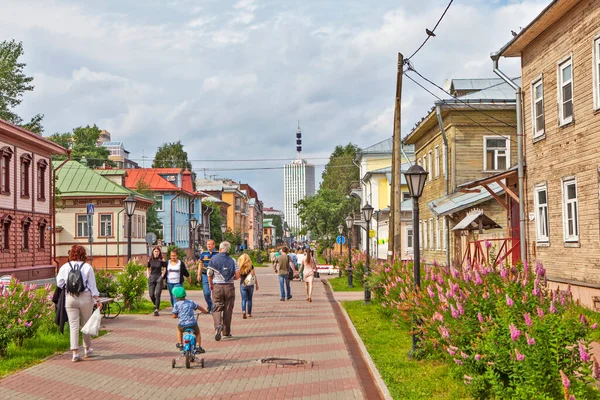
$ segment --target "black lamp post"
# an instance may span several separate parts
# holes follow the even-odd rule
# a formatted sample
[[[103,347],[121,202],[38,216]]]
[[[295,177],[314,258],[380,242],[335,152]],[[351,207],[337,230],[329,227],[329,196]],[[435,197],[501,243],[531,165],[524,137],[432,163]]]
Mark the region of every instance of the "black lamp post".
[[[351,288],[353,287],[352,278],[352,244],[351,246],[353,223],[353,217],[354,216],[350,215],[346,218],[346,225],[348,229],[349,234],[348,235],[348,244],[349,256],[347,269],[348,281],[348,287]]]
[[[198,226],[198,220],[194,217],[193,216],[190,220],[191,235],[190,236],[190,246],[192,250],[193,254],[192,253],[192,258],[195,259],[196,253],[195,239],[197,226]]]
[[[128,236],[127,253],[127,257],[128,263],[131,259],[131,253],[132,231],[132,217],[135,211],[136,207],[136,201],[134,196],[131,192],[128,197],[124,200],[125,208],[126,215],[128,216]]]
[[[370,224],[374,210],[374,209],[371,205],[367,203],[362,209],[363,217],[366,223],[366,237],[367,235],[366,244],[366,264],[365,275],[363,280],[364,288],[364,304],[369,304],[371,299],[371,294],[370,289],[368,286],[367,279],[370,274]]]
[[[419,216],[419,198],[421,197],[426,181],[428,173],[420,166],[416,164],[413,165],[404,173],[409,191],[413,201],[413,239],[414,257],[413,270],[415,291],[420,290],[420,239]],[[418,341],[417,335],[413,333],[412,338],[412,348],[409,354],[413,355],[415,354]]]
[[[341,238],[343,233],[344,227],[341,223],[338,227],[338,231],[340,236],[340,265],[338,266],[339,276],[341,279],[342,275],[342,267],[341,262],[343,254],[342,238],[341,240]]]

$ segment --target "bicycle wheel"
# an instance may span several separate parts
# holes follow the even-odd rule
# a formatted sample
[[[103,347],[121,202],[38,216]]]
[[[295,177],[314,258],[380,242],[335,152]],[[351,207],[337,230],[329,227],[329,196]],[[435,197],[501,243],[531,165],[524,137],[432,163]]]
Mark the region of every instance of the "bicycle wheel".
[[[121,306],[119,303],[115,302],[110,302],[103,305],[103,309],[102,310],[104,318],[110,319],[114,319],[115,318],[120,314],[121,310]]]
[[[191,360],[192,356],[190,351],[187,351],[185,357],[185,364],[187,369],[189,369],[191,364]]]

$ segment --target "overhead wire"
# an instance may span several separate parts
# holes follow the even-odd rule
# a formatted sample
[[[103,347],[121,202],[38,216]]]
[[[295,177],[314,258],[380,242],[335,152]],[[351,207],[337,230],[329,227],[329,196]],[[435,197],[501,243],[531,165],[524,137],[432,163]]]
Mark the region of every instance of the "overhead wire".
[[[453,0],[450,0],[446,8],[438,20],[431,32],[433,34],[440,23],[446,14],[448,10],[453,2]],[[422,49],[429,39],[433,36],[428,33],[427,37],[421,45],[414,51],[412,55],[407,58],[406,61],[410,60],[413,57]]]

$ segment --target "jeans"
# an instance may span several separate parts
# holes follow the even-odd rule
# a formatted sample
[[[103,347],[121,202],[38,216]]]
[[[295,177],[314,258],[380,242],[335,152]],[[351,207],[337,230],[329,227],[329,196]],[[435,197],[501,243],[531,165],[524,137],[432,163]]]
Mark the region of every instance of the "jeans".
[[[254,285],[247,286],[241,283],[240,288],[242,300],[242,311],[245,312],[247,311],[248,314],[252,314],[252,301],[254,289]]]
[[[180,286],[182,285],[178,283],[175,284],[167,282],[167,285],[170,296],[170,299],[172,307],[173,307],[175,303],[175,299],[172,292],[173,288]]]
[[[214,305],[212,300],[211,293],[208,280],[208,275],[206,274],[202,274],[201,276],[203,289],[204,297],[207,304],[207,307],[209,312],[214,309]]]
[[[150,275],[148,282],[149,284],[149,295],[153,303],[156,310],[160,309],[161,294],[163,289],[162,284],[162,275]]]
[[[285,275],[279,275],[279,279],[281,296],[282,299],[289,299],[291,296],[290,281],[288,276],[287,274]],[[285,295],[286,291],[287,289],[287,296]]]
[[[219,326],[223,326],[223,334],[227,335],[231,333],[231,323],[235,299],[235,287],[233,283],[227,284],[215,284],[213,287],[214,303],[213,320],[215,329]]]

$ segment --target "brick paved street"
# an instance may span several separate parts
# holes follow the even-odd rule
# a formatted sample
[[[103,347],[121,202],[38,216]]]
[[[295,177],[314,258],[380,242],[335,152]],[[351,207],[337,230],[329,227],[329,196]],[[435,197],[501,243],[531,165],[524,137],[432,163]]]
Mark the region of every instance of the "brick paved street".
[[[190,398],[221,399],[362,399],[367,397],[334,314],[332,305],[321,282],[315,282],[312,304],[307,302],[303,293],[303,283],[292,282],[292,301],[280,302],[277,277],[270,268],[258,268],[260,290],[255,293],[252,319],[242,320],[239,289],[236,293],[236,304],[232,330],[233,338],[215,341],[211,315],[201,315],[199,321],[202,334],[202,345],[208,351],[204,356],[207,368],[188,370],[183,367],[171,369],[171,359],[178,355],[175,346],[176,321],[171,318],[170,310],[163,311],[160,317],[123,315],[104,324],[110,333],[93,342],[96,357],[74,364],[68,352],[21,372],[0,380],[0,399],[27,399],[50,398],[73,399],[91,398],[140,399],[186,399]],[[295,358],[313,362],[312,366],[286,367],[262,364],[259,359],[269,357]],[[204,305],[202,291],[189,291],[188,297]],[[369,397],[378,394],[368,393]]]

